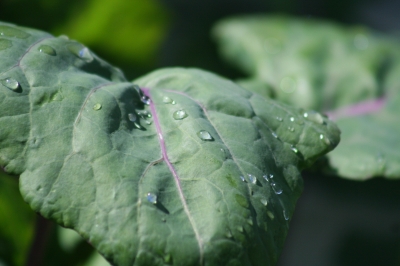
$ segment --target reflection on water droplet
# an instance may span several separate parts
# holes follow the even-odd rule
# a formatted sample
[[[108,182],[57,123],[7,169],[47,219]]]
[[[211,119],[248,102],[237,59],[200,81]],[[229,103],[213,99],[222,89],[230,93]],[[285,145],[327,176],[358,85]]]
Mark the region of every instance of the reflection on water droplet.
[[[294,130],[294,127],[288,127],[288,130],[292,132],[294,132],[295,128]]]
[[[99,103],[97,103],[93,106],[93,110],[97,110],[96,111],[101,109],[102,107],[103,106]]]
[[[173,113],[173,118],[176,120],[181,120],[187,117],[188,117],[188,115],[185,110],[181,110],[183,109],[176,111]]]
[[[150,98],[144,95],[144,96],[141,97],[141,100],[144,104],[149,105],[151,102]]]
[[[151,125],[152,123],[152,121],[148,119],[144,119],[144,120],[147,125]]]
[[[245,176],[240,176],[240,179],[244,182],[246,182],[245,178],[243,177]]]
[[[146,129],[143,127],[138,123],[137,122],[133,122],[134,126],[138,129]]]
[[[296,82],[293,78],[289,77],[283,77],[280,83],[280,89],[284,92],[289,94],[294,92],[296,90],[297,86]]]
[[[10,40],[4,39],[0,39],[0,51],[3,50],[7,49],[11,47],[12,47],[12,42]]]
[[[322,115],[315,111],[311,110],[311,111],[306,112],[302,115],[310,121],[320,124],[322,124],[324,123],[324,119],[323,119]]]
[[[269,181],[268,175],[263,175],[263,177],[268,183]]]
[[[155,194],[151,193],[147,193],[147,201],[153,204],[156,204],[157,202],[157,196]]]
[[[283,191],[279,184],[275,183],[276,182],[271,182],[271,186],[275,193],[275,194],[280,195],[278,194],[282,194]]]
[[[132,113],[130,113],[129,112],[128,117],[131,122],[135,122],[137,119],[137,118],[136,114]]]
[[[277,133],[273,132],[272,131],[272,135],[274,138],[278,138],[278,137]]]
[[[275,176],[273,174],[269,174],[269,178],[271,179]]]
[[[291,145],[291,149],[294,153],[298,153],[298,149],[293,145]]]
[[[268,200],[264,198],[260,199],[260,202],[265,206],[269,205],[268,204]]]
[[[152,117],[151,113],[146,110],[140,110],[142,111],[138,111],[138,115],[143,118],[150,118]]]
[[[18,90],[19,86],[20,86],[19,82],[12,78],[8,78],[1,80],[1,84],[8,88],[9,89],[13,90],[14,91]]]
[[[257,183],[257,179],[254,175],[248,174],[248,176],[250,183],[255,184]]]
[[[40,45],[38,49],[39,51],[40,52],[48,55],[55,56],[56,54],[56,53],[55,49],[48,45],[41,45],[41,47]]]
[[[281,122],[283,121],[283,118],[278,116],[277,115],[276,120],[277,120]]]
[[[173,104],[173,105],[177,103],[174,101],[174,100],[167,96],[164,96],[163,99],[163,103],[168,104]]]
[[[71,43],[67,45],[68,50],[77,57],[89,63],[92,61],[93,61],[93,57],[91,53],[88,48],[84,47],[82,44],[78,43]]]
[[[213,139],[213,138],[210,134],[210,133],[204,130],[202,130],[198,132],[197,135],[197,136],[203,140],[208,141],[212,141]]]
[[[283,214],[284,218],[286,221],[289,220],[289,216],[286,211],[287,210],[283,209]]]
[[[295,118],[294,117],[290,117],[289,121],[290,120],[292,122],[296,121],[295,120]]]

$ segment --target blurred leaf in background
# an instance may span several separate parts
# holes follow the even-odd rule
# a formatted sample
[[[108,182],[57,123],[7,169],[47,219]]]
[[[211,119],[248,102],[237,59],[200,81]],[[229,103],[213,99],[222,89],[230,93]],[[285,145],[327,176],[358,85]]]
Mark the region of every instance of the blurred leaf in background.
[[[123,68],[126,75],[130,78],[143,74],[155,68],[159,50],[165,38],[169,28],[171,15],[167,8],[158,0],[116,0],[112,1],[102,0],[88,0],[84,1],[72,0],[62,0],[58,1],[46,0],[22,0],[16,1],[6,0],[0,3],[0,20],[18,24],[24,26],[45,30],[55,35],[65,35],[84,44],[113,64]]]
[[[18,179],[0,172],[0,265],[23,265],[29,250],[34,231],[35,219],[36,214],[31,209],[23,200],[20,194],[18,186]]]

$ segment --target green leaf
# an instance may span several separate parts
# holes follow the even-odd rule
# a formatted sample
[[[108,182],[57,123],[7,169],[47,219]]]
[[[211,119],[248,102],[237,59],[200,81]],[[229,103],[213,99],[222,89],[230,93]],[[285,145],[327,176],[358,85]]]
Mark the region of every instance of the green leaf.
[[[114,265],[271,265],[275,263],[282,247],[295,203],[301,192],[302,182],[299,170],[309,165],[318,157],[333,149],[339,141],[339,129],[330,121],[316,112],[306,112],[259,96],[243,89],[231,81],[201,70],[176,68],[157,71],[137,80],[142,89],[125,80],[120,71],[107,64],[82,45],[65,37],[55,38],[42,32],[3,24],[4,39],[13,44],[0,52],[0,57],[5,58],[0,64],[0,164],[8,172],[20,175],[20,188],[24,198],[34,210],[66,227],[74,229]]]
[[[281,16],[252,16],[226,19],[217,24],[213,32],[219,44],[222,55],[250,75],[249,83],[263,83],[269,88],[264,94],[295,106],[313,109],[331,114],[331,119],[336,119],[343,133],[341,145],[333,152],[328,154],[330,165],[339,176],[360,180],[376,176],[383,176],[389,178],[400,178],[400,170],[398,162],[400,155],[397,149],[393,149],[393,143],[400,143],[400,133],[398,113],[396,106],[400,106],[398,95],[400,83],[398,79],[400,64],[399,44],[393,40],[363,27],[352,27],[346,28],[332,23],[309,19],[298,19]],[[258,92],[260,87],[251,87],[247,89]],[[274,92],[270,93],[272,87]]]

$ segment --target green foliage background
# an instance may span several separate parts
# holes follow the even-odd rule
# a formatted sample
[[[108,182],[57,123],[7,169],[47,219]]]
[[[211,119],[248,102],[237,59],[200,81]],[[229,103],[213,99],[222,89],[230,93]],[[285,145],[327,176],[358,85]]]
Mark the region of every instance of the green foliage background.
[[[85,44],[110,63],[122,68],[128,79],[133,79],[156,68],[167,66],[183,66],[200,67],[233,78],[238,78],[243,75],[232,67],[218,59],[216,48],[210,37],[210,30],[215,21],[228,15],[248,13],[277,12],[293,15],[322,17],[349,24],[371,22],[360,13],[364,5],[373,4],[379,1],[338,1],[330,0],[313,3],[309,1],[217,0],[192,1],[172,0],[119,0],[115,1],[97,0],[82,1],[78,0],[2,0],[0,4],[0,20],[47,31],[55,35],[64,34]],[[340,256],[335,259],[341,265],[400,265],[400,256],[396,255],[396,250],[400,252],[400,223],[396,216],[398,209],[399,182],[392,182],[377,180],[361,185],[353,182],[333,179],[321,176],[306,175],[304,201],[300,200],[298,210],[314,220],[307,220],[300,214],[292,220],[293,234],[289,233],[287,250],[303,251],[302,247],[314,247],[318,251],[317,246],[301,241],[301,233],[297,233],[296,228],[318,243],[318,238],[311,238],[324,232],[326,238],[335,234],[335,226],[341,225],[341,231],[350,230],[349,237],[330,246],[341,246],[344,251],[338,248]],[[17,177],[1,176],[0,181],[0,265],[24,265],[34,236],[36,216],[22,200],[19,194]],[[54,226],[50,230],[50,235],[44,259],[43,265],[84,265],[100,265],[105,263],[103,259],[93,252],[90,246],[80,240],[74,232]],[[369,228],[362,230],[375,216],[379,230],[374,231]],[[312,252],[302,255],[293,255],[294,258],[314,258],[318,262],[318,254]],[[290,253],[285,251],[280,265],[288,265]],[[337,221],[328,228],[322,223],[326,221]],[[327,194],[315,196],[312,191],[322,192]],[[308,227],[301,227],[303,221],[308,221]],[[332,217],[343,217],[343,221],[332,219]],[[332,210],[331,206],[346,206],[346,208],[337,207]],[[326,203],[322,207],[316,201]],[[310,208],[316,211],[310,214]],[[330,256],[327,260],[335,261]],[[347,215],[348,211],[355,215]],[[387,214],[392,215],[385,220]],[[354,217],[359,214],[362,218]]]

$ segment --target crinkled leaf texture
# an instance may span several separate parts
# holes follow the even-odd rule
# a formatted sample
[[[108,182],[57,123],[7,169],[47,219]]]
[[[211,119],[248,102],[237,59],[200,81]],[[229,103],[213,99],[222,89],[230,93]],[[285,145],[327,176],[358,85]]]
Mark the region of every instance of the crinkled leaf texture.
[[[233,82],[204,71],[192,69],[165,69],[150,74],[136,81],[142,88],[127,82],[119,71],[98,58],[85,47],[64,37],[55,38],[43,32],[2,24],[0,43],[7,43],[0,52],[0,165],[8,172],[20,175],[20,189],[24,198],[34,210],[66,227],[73,228],[114,265],[271,265],[275,263],[282,247],[296,200],[301,192],[302,184],[299,170],[336,146],[339,141],[339,130],[331,121],[317,113],[308,113],[264,98],[243,89]]]
[[[392,178],[400,178],[400,152],[393,143],[400,143],[400,120],[398,115],[400,103],[399,93],[400,55],[398,42],[362,27],[352,27],[346,28],[329,22],[310,19],[299,19],[281,16],[245,16],[222,20],[215,27],[213,33],[220,46],[221,54],[250,75],[250,80],[241,84],[250,90],[258,92],[262,89],[260,83],[266,84],[263,95],[272,97],[295,106],[314,109],[323,112],[329,112],[337,122],[343,133],[341,145],[334,151],[328,154],[330,165],[336,174],[342,177],[361,180],[377,176]]]

